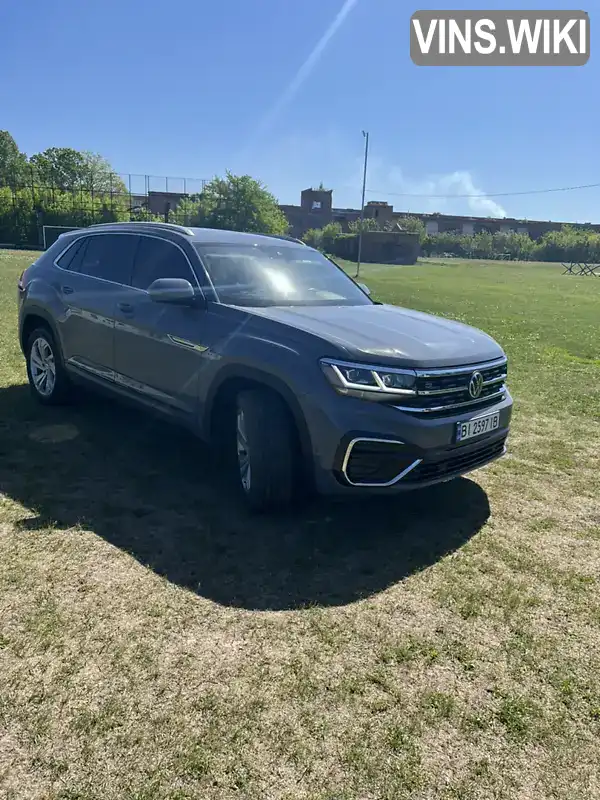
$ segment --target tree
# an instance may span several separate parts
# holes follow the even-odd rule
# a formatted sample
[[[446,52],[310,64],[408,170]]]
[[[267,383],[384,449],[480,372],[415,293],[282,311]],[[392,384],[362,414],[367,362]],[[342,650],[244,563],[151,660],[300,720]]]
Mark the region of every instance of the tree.
[[[207,184],[199,196],[198,207],[198,222],[207,227],[268,234],[285,234],[288,229],[288,223],[275,198],[262,183],[247,175],[237,176],[227,171],[225,178],[215,178]]]
[[[515,259],[526,260],[530,258],[533,252],[535,244],[531,238],[526,234],[510,231],[506,232],[496,232],[493,236],[493,249],[496,254],[508,254],[511,259]]]
[[[322,237],[322,246],[325,251],[330,251],[334,241],[342,232],[342,227],[340,223],[336,222],[331,222],[324,226],[321,231]]]
[[[332,222],[326,225],[322,228],[310,229],[303,234],[302,240],[310,246],[325,252],[330,252],[334,242],[342,233],[342,227],[340,223]]]
[[[189,197],[185,197],[180,200],[175,210],[169,217],[171,220],[179,224],[195,226],[202,226],[203,224],[199,198],[196,194]]]
[[[316,249],[322,249],[323,245],[323,229],[313,228],[306,231],[302,237],[302,240],[308,245]]]
[[[426,228],[424,222],[419,218],[410,216],[406,216],[400,218],[392,223],[393,228],[398,224],[403,231],[418,233],[419,237],[419,241],[422,245],[426,236]]]
[[[550,231],[544,234],[536,244],[534,252],[536,258],[549,261],[589,262],[597,263],[600,258],[600,236],[594,232],[565,224],[559,231]]]
[[[83,177],[88,181],[87,186],[87,190],[97,193],[126,193],[127,189],[123,181],[113,169],[108,160],[99,154],[87,151],[82,151],[81,154],[84,160],[84,170]]]
[[[33,171],[35,185],[52,187],[67,191],[84,191],[102,194],[123,194],[127,191],[124,183],[113,171],[107,160],[100,155],[86,151],[78,151],[72,148],[53,147],[32,156],[29,162]]]
[[[12,135],[7,131],[0,130],[0,186],[18,186],[23,182],[24,174],[27,163],[27,158],[25,154],[21,153]]]
[[[380,231],[381,229],[377,220],[373,218],[366,218],[362,220],[359,219],[349,222],[348,227],[349,231],[354,234],[358,234],[361,232]]]

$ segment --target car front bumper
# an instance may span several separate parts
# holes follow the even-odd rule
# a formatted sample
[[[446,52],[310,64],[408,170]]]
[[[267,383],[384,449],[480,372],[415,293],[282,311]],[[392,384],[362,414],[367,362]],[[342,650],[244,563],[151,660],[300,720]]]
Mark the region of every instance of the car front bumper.
[[[323,494],[388,494],[420,488],[447,481],[491,463],[505,454],[512,412],[513,401],[508,391],[500,402],[482,409],[431,419],[403,412],[393,407],[366,401],[335,397],[336,403],[312,408],[306,413],[311,433],[316,489]],[[456,441],[457,424],[476,417],[492,414],[499,411],[499,427],[492,432],[461,442]],[[357,458],[362,459],[360,480],[352,475],[351,464]],[[389,460],[383,471],[377,469],[377,460]]]

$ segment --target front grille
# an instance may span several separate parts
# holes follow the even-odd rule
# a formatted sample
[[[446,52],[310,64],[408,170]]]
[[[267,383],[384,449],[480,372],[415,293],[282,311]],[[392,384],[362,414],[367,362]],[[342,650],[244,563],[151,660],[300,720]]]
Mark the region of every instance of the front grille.
[[[400,443],[394,442],[363,440],[356,440],[350,447],[343,469],[344,474],[349,483],[357,485],[388,485],[392,482],[406,469],[415,462],[416,457],[407,453],[406,447]]]
[[[503,399],[506,391],[507,363],[506,359],[482,365],[443,370],[417,370],[416,395],[403,397],[401,403],[395,406],[401,410],[415,413],[442,416],[446,414],[460,413],[460,409],[471,410],[480,410],[496,403]],[[483,377],[483,387],[478,398],[473,398],[469,391],[469,384],[475,372],[479,372]]]
[[[417,483],[442,479],[467,472],[477,468],[492,460],[501,456],[504,452],[506,437],[491,443],[483,443],[479,448],[471,449],[466,452],[460,452],[462,448],[458,448],[454,454],[442,460],[431,462],[423,461],[403,479],[403,483]]]

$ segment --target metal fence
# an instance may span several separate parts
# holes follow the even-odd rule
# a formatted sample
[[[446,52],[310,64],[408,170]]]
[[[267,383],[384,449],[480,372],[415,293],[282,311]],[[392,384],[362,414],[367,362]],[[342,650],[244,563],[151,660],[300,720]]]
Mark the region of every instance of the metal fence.
[[[47,229],[81,227],[100,222],[158,219],[185,224],[190,224],[189,200],[202,193],[208,180],[181,177],[110,173],[80,177],[75,181],[42,179],[32,167],[22,171],[14,179],[6,178],[0,184],[0,246],[9,246],[42,248],[48,244]]]

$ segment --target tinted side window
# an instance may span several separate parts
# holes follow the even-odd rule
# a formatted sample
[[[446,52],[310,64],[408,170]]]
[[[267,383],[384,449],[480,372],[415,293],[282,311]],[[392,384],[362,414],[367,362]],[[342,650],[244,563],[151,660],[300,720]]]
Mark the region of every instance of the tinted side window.
[[[142,236],[136,255],[131,286],[145,290],[156,280],[160,278],[180,278],[188,280],[195,286],[197,282],[184,255],[176,246],[165,240]]]
[[[129,284],[138,237],[134,235],[120,234],[103,234],[87,237],[87,245],[82,255],[78,270],[80,273],[125,285]]]
[[[79,239],[60,256],[56,263],[63,269],[68,270],[77,270],[80,257],[85,245],[85,239]]]

